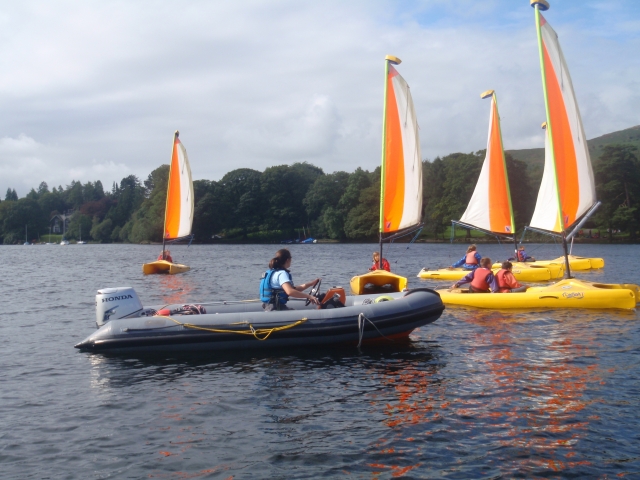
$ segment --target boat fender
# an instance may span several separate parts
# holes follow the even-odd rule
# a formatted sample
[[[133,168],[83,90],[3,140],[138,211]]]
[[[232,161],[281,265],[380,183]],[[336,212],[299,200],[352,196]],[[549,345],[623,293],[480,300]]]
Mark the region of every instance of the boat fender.
[[[168,309],[162,309],[157,311],[156,315],[161,316],[167,316],[171,315],[171,311]]]
[[[386,295],[382,295],[384,296],[377,297],[374,302],[377,303],[383,302],[390,301],[394,300],[393,297]]]
[[[115,319],[119,319],[132,316],[137,316],[143,310],[143,306],[138,297],[135,291],[132,287],[119,287],[115,288],[107,288],[98,290],[96,297],[96,323],[99,328],[109,321]]]

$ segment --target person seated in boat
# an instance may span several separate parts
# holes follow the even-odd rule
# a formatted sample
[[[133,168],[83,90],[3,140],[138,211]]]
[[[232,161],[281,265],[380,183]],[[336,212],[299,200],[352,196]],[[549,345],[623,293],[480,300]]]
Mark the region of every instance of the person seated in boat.
[[[498,293],[512,293],[525,292],[529,288],[518,283],[512,272],[513,265],[509,260],[502,263],[501,269],[495,275],[498,286]]]
[[[462,285],[470,282],[469,293],[496,293],[498,290],[498,285],[495,277],[491,269],[492,263],[490,258],[485,257],[480,260],[480,266],[472,271],[459,281],[454,284],[451,288],[457,288]]]
[[[377,252],[373,252],[372,257],[373,262],[371,268],[370,266],[369,271],[373,271],[378,270],[380,269],[379,265],[380,265],[380,253],[376,251]],[[381,269],[390,272],[390,265],[388,261],[383,257],[382,260],[382,267]]]
[[[461,259],[453,264],[448,268],[456,268],[461,267],[468,270],[473,270],[479,267],[482,256],[477,252],[477,248],[474,243],[467,248],[467,252]]]
[[[291,265],[292,257],[288,249],[281,249],[276,252],[275,257],[271,259],[268,270],[262,275],[260,286],[260,298],[263,303],[264,311],[283,310],[291,309],[286,305],[290,297],[306,299],[315,304],[320,302],[315,296],[304,293],[304,290],[316,284],[320,280],[318,279],[295,286],[289,269]]]
[[[520,262],[525,262],[529,261],[530,262],[534,262],[536,261],[534,257],[528,256],[525,251],[525,247],[522,245],[518,247],[517,254],[517,261]]]
[[[164,260],[168,262],[173,263],[173,259],[172,258],[169,250],[163,250],[157,258],[157,260]]]

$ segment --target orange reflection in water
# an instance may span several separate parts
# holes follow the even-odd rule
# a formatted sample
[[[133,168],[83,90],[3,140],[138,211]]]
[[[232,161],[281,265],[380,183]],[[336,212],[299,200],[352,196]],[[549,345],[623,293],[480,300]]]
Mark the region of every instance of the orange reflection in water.
[[[194,287],[187,275],[181,275],[160,275],[157,288],[158,288],[158,292],[161,296],[164,303],[169,304],[174,304],[187,303],[191,297]]]
[[[578,338],[576,344],[569,333],[572,327],[562,322],[555,328],[551,327],[545,335],[532,337],[513,320],[520,317],[491,312],[462,312],[460,320],[482,327],[461,349],[466,358],[466,377],[457,385],[446,380],[440,381],[433,377],[434,371],[422,371],[409,364],[401,368],[390,368],[382,374],[384,383],[394,389],[395,402],[384,402],[385,423],[393,432],[392,438],[381,438],[374,447],[377,453],[399,460],[386,463],[378,462],[369,465],[378,473],[393,474],[420,466],[420,461],[406,466],[406,460],[419,458],[420,442],[413,446],[410,442],[418,435],[429,436],[435,431],[450,430],[452,443],[462,431],[466,432],[461,439],[466,445],[470,439],[480,450],[491,444],[496,447],[487,463],[506,473],[530,471],[535,467],[560,472],[581,465],[588,465],[589,461],[576,458],[575,444],[584,436],[591,418],[577,416],[590,402],[582,397],[588,385],[602,382],[593,349],[588,346],[590,339]],[[590,365],[577,364],[575,358],[589,359]],[[424,429],[417,434],[414,426],[424,424]],[[588,314],[580,315],[581,321],[590,321]]]

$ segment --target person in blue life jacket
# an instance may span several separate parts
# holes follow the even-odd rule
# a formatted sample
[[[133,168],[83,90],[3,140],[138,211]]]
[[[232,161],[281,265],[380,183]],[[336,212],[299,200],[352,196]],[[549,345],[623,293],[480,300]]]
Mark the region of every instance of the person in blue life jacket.
[[[303,292],[317,283],[320,279],[315,280],[295,286],[289,269],[291,265],[292,257],[288,249],[281,249],[276,252],[275,257],[271,259],[268,270],[263,274],[260,285],[260,298],[263,303],[264,311],[283,310],[291,309],[286,305],[290,297],[306,299],[315,304],[319,304],[319,300],[314,296]]]
[[[474,270],[479,267],[482,256],[477,252],[477,248],[475,244],[473,244],[468,247],[465,255],[459,260],[449,267],[449,269],[461,267],[467,270]]]
[[[470,293],[497,293],[499,290],[499,285],[491,269],[492,263],[490,258],[486,257],[481,259],[479,267],[473,270],[463,278],[451,286],[451,288],[457,288],[461,285],[468,283],[470,283],[469,290]]]

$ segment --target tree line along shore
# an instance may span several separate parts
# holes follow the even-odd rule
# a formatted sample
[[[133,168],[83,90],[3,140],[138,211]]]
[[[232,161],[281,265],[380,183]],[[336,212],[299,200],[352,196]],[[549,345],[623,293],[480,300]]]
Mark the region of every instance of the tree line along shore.
[[[241,243],[278,243],[312,236],[322,241],[375,241],[378,234],[380,187],[380,167],[371,172],[359,168],[352,172],[324,173],[322,169],[307,162],[269,167],[262,172],[246,168],[233,170],[218,181],[194,180],[195,203],[193,227],[194,243],[236,242]],[[45,181],[20,199],[14,189],[9,188],[0,204],[0,239],[3,244],[22,244],[25,240],[25,226],[30,240],[45,241],[52,228],[52,219],[66,217],[66,239],[71,240],[81,239],[94,242],[151,243],[162,242],[162,236],[169,167],[162,164],[143,181],[130,174],[106,192],[100,180],[83,183],[73,180],[69,186],[49,188]],[[598,241],[636,242],[640,223],[640,163],[635,145],[615,144],[604,146],[598,158],[593,161],[597,195],[602,204],[594,216],[583,228],[590,233],[597,232]],[[485,150],[472,153],[456,153],[422,163],[423,187],[423,216],[425,227],[418,241],[440,241],[449,239],[451,220],[460,218],[473,192],[485,155]],[[534,209],[541,173],[507,153],[506,160],[517,232],[527,225]],[[482,241],[482,236],[473,236],[474,240]],[[457,230],[464,238],[469,233]]]

